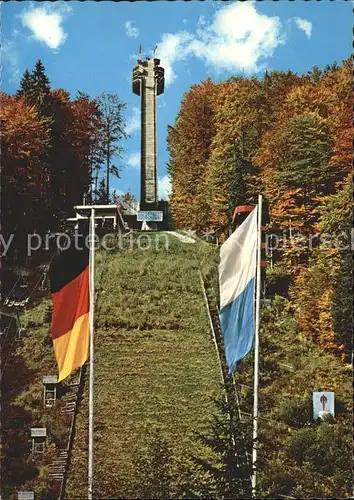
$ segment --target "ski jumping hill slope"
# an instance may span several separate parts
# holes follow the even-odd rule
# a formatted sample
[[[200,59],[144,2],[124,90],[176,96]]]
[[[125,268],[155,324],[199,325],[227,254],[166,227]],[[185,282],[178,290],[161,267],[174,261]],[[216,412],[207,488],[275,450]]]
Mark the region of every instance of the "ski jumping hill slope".
[[[173,476],[189,475],[188,464],[193,468],[191,458],[209,453],[203,446],[198,434],[208,434],[215,409],[215,398],[219,397],[221,389],[218,360],[213,343],[199,278],[198,261],[212,262],[214,250],[201,242],[189,244],[168,233],[147,233],[129,242],[124,250],[111,253],[97,253],[97,266],[98,297],[95,319],[95,397],[94,468],[94,498],[134,498],[142,485],[148,481],[146,463],[155,460],[152,469],[160,466],[168,468],[167,463],[180,464],[183,469]],[[88,373],[77,419],[75,436],[65,497],[72,499],[82,498],[87,491],[88,393]]]

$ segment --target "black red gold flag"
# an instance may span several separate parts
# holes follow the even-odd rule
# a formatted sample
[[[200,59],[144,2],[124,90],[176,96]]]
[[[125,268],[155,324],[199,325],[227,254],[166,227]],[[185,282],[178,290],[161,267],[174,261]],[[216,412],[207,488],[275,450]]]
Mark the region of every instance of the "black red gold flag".
[[[51,295],[53,307],[52,318],[51,335],[59,372],[58,381],[63,380],[87,361],[89,352],[89,331],[90,325],[89,316],[90,312],[89,251],[84,242],[86,238],[77,239],[77,245],[73,239],[67,250],[63,250],[53,259],[49,273],[51,288]]]

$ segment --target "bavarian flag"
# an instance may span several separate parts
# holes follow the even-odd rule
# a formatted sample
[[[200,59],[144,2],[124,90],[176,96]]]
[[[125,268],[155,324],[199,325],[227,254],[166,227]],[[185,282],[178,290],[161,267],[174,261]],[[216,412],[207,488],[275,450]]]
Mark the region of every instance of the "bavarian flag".
[[[223,244],[220,251],[219,279],[220,293],[220,323],[224,338],[225,354],[230,374],[235,372],[237,363],[251,350],[254,338],[254,301],[256,273],[257,247],[257,221],[258,207],[255,207],[245,220]]]
[[[89,316],[90,312],[89,269],[89,251],[86,245],[85,235],[76,235],[66,250],[61,250],[54,258],[51,264],[49,272],[51,287],[51,295],[53,307],[52,316],[51,335],[59,373],[57,381],[61,381],[67,377],[75,370],[84,364],[88,358],[89,350],[89,331],[90,325]]]

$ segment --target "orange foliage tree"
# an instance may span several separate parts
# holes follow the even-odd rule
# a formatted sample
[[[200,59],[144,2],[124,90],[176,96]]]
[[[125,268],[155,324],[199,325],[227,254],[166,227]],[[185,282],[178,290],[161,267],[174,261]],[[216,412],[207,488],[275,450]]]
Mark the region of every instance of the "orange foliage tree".
[[[315,247],[308,266],[303,268],[296,278],[292,293],[297,312],[298,321],[301,328],[326,350],[336,353],[348,359],[351,342],[351,286],[351,275],[350,271],[352,266],[351,235],[352,184],[350,175],[340,190],[332,196],[328,197],[326,205],[322,208],[319,223],[320,236],[319,245]]]
[[[206,170],[211,148],[211,142],[214,135],[213,116],[213,102],[215,91],[215,86],[209,78],[199,85],[193,85],[183,98],[180,112],[174,126],[169,128],[168,141],[168,147],[170,154],[170,161],[168,167],[173,187],[170,201],[172,214],[176,225],[180,227],[187,227],[200,230],[207,225],[209,218],[208,207],[206,203],[203,189],[206,176]]]
[[[23,98],[17,99],[1,93],[1,106],[0,110],[1,124],[2,186],[1,206],[2,212],[2,232],[6,234],[11,232],[15,233],[22,229],[39,229],[43,215],[48,211],[48,181],[49,175],[48,166],[45,160],[45,152],[49,142],[49,131],[48,126],[38,115],[36,108],[25,103]]]

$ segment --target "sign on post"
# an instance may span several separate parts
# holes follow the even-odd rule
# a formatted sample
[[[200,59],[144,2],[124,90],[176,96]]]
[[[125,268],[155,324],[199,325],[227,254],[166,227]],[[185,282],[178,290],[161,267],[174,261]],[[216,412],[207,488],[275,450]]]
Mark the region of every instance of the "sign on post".
[[[145,222],[143,221],[150,222],[162,222],[163,220],[163,212],[161,211],[139,211],[137,214],[137,221],[140,222]]]
[[[321,392],[313,392],[313,417],[315,421],[319,418],[323,419],[330,414],[334,417],[335,416],[334,405],[334,392],[323,391]]]
[[[19,491],[18,494],[18,500],[34,500],[34,492],[32,491]]]

